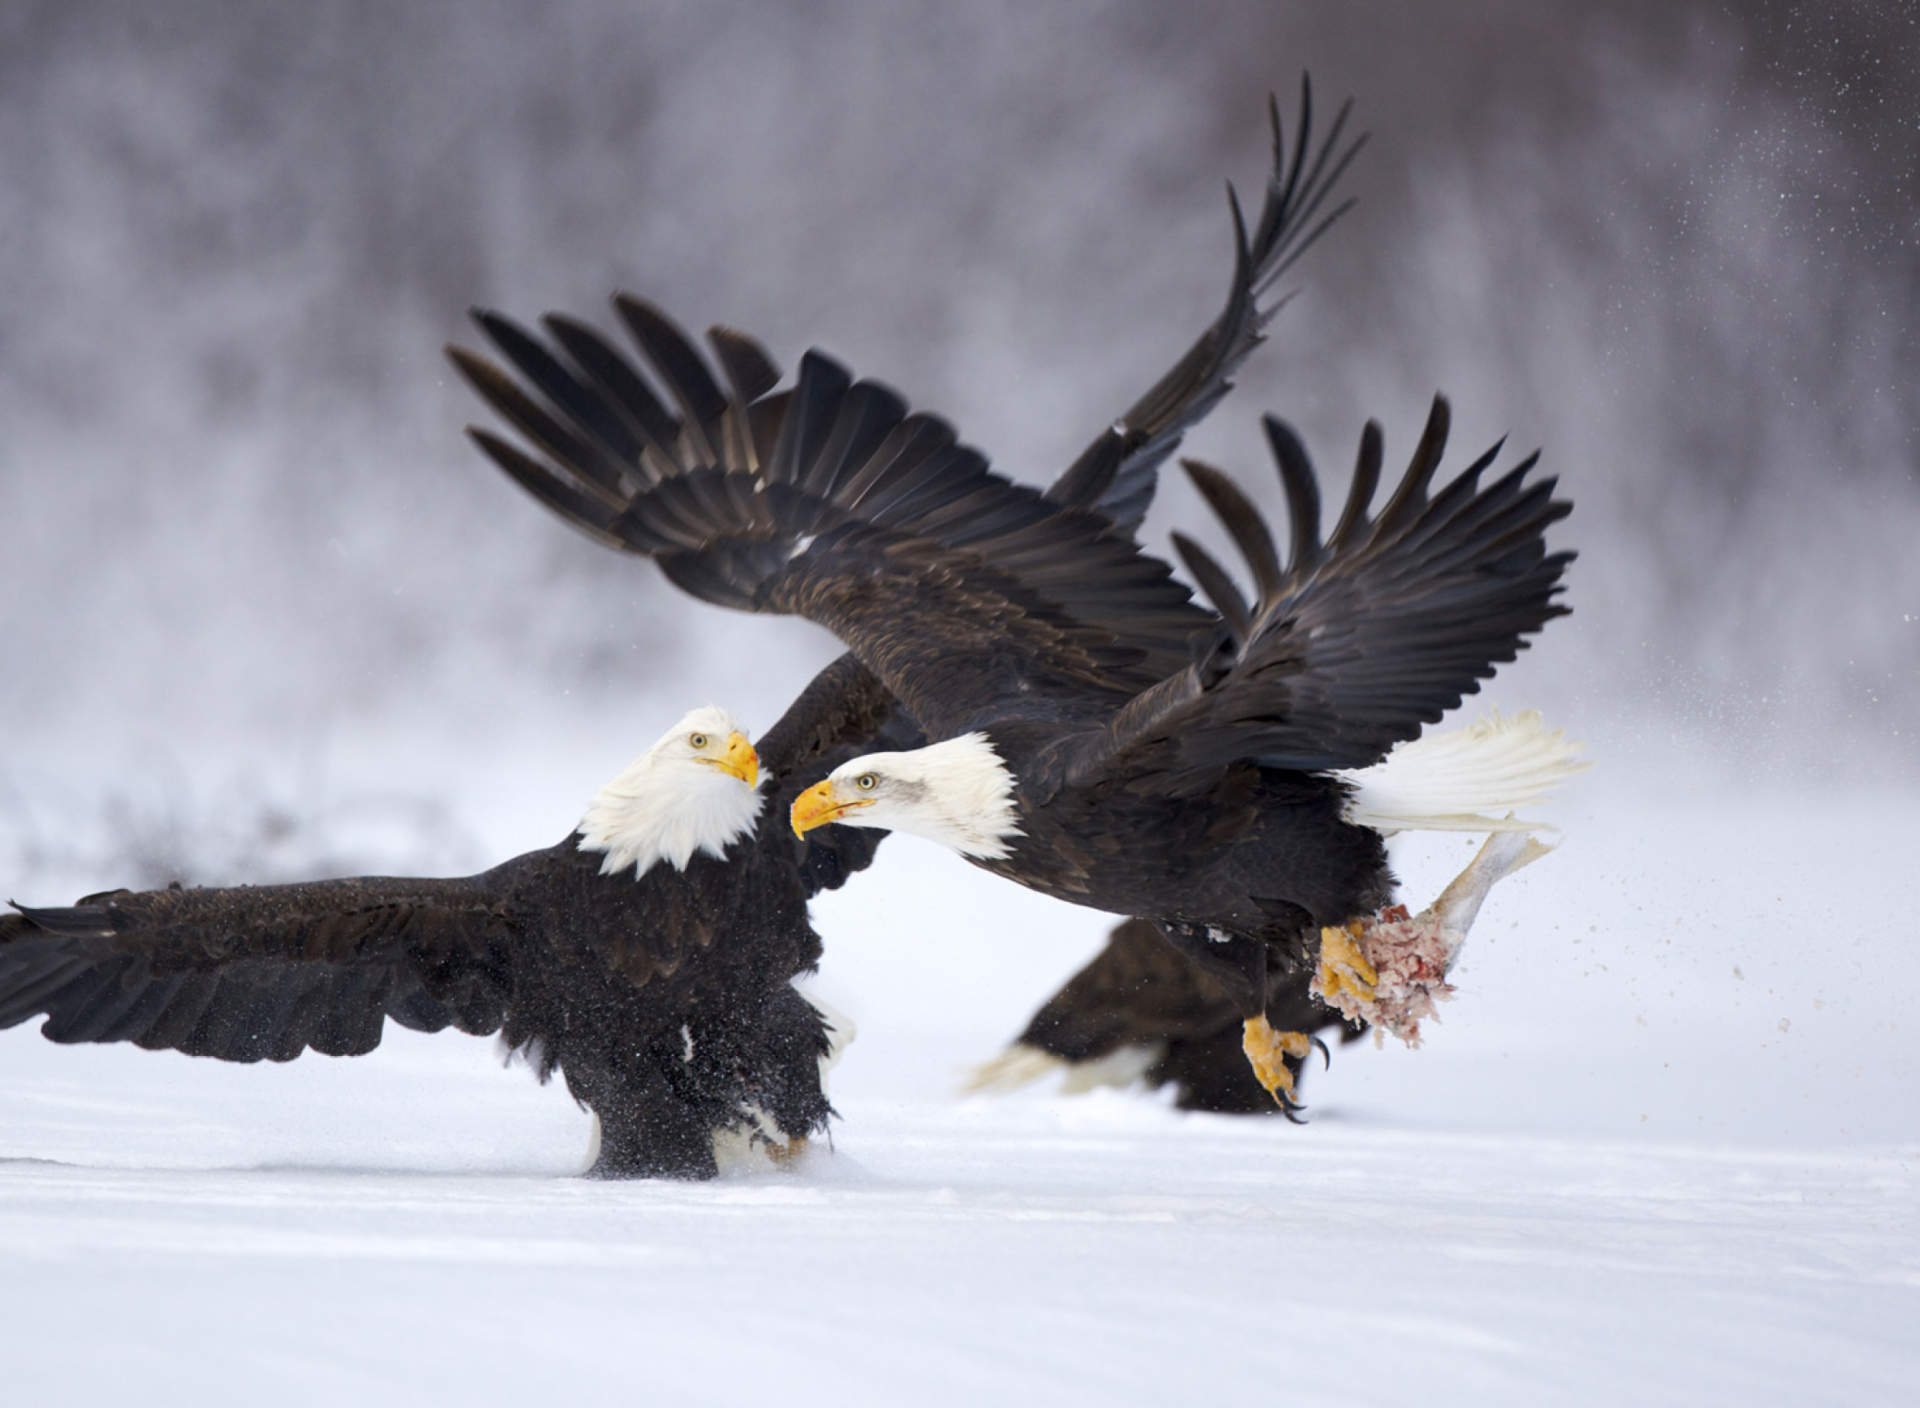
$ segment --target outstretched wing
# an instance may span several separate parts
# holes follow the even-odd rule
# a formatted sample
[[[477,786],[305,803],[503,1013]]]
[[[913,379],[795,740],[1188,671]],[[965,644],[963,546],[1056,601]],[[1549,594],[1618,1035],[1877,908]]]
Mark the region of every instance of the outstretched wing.
[[[1266,301],[1278,281],[1353,203],[1350,199],[1326,210],[1327,198],[1366,139],[1364,135],[1342,144],[1352,101],[1342,104],[1326,137],[1313,147],[1311,81],[1303,74],[1299,116],[1291,149],[1285,139],[1276,99],[1268,98],[1273,160],[1259,219],[1250,237],[1234,190],[1228,189],[1235,241],[1235,264],[1223,311],[1166,375],[1100,434],[1046,493],[1051,501],[1099,511],[1127,533],[1137,533],[1157,487],[1157,472],[1192,426],[1207,415],[1232,387],[1231,376],[1263,339],[1266,326],[1286,300]]]
[[[832,629],[932,737],[946,737],[1010,712],[1106,710],[1188,661],[1190,636],[1213,622],[1158,560],[1145,555],[1101,513],[1060,505],[996,475],[937,418],[912,412],[894,391],[853,377],[823,353],[807,353],[792,391],[771,395],[772,361],[743,335],[716,329],[712,345],[733,389],[725,393],[697,350],[657,309],[624,294],[614,304],[667,397],[603,337],[570,319],[546,318],[551,348],[498,314],[477,313],[478,323],[527,382],[526,388],[481,355],[449,348],[454,364],[544,459],[481,429],[471,432],[483,451],[538,498],[601,541],[655,558],[673,581],[698,597],[735,608],[802,615]]]
[[[385,1017],[419,1030],[459,1029],[484,1035],[500,1028],[508,995],[506,968],[496,955],[508,927],[499,877],[503,870],[463,880],[354,879],[282,886],[102,893],[65,909],[28,909],[0,918],[0,1029],[45,1013],[44,1035],[58,1042],[124,1042],[235,1061],[290,1060],[307,1048],[331,1055],[360,1055],[378,1045]]]
[[[1445,398],[1436,398],[1427,427],[1403,479],[1377,517],[1370,512],[1383,458],[1380,430],[1366,426],[1349,501],[1330,539],[1321,540],[1317,478],[1296,433],[1276,418],[1265,421],[1293,520],[1289,564],[1283,569],[1267,525],[1231,481],[1214,469],[1189,463],[1187,469],[1246,557],[1258,587],[1251,604],[1212,556],[1176,533],[1176,547],[1224,620],[1223,637],[1213,657],[1178,673],[1130,703],[1066,765],[1066,779],[1079,785],[1116,775],[1176,794],[1205,783],[1222,766],[1242,758],[1304,771],[1369,765],[1440,717],[1528,644],[1526,637],[1568,609],[1555,601],[1571,552],[1547,553],[1543,535],[1572,505],[1552,497],[1555,479],[1528,480],[1535,454],[1483,489],[1478,482],[1501,448],[1497,445],[1436,494],[1428,493],[1448,436],[1450,414]]]
[[[842,655],[819,672],[774,725],[755,742],[761,769],[785,782],[818,771],[828,771],[847,750],[871,751],[871,742],[896,725],[897,703],[889,690],[852,655]]]

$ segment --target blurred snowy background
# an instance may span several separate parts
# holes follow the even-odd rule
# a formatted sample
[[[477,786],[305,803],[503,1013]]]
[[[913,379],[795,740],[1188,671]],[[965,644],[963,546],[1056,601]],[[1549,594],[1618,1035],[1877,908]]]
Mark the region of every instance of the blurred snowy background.
[[[741,325],[789,367],[814,343],[950,418],[1009,475],[1045,481],[1158,374],[1216,312],[1230,259],[1223,180],[1251,195],[1266,170],[1264,100],[1312,72],[1323,122],[1347,94],[1372,141],[1348,179],[1361,204],[1289,280],[1300,291],[1222,409],[1188,444],[1277,507],[1257,414],[1294,419],[1336,489],[1368,416],[1404,456],[1437,388],[1454,398],[1456,466],[1500,434],[1544,454],[1578,509],[1555,540],[1581,550],[1563,620],[1482,699],[1543,709],[1589,741],[1601,768],[1563,806],[1564,853],[1498,891],[1467,954],[1462,998],[1420,1054],[1349,1049],[1306,1087],[1319,1129],[1225,1129],[1124,1100],[951,1106],[955,1068],[988,1054],[1099,940],[1101,918],[1041,903],[906,842],[822,910],[826,992],[863,1024],[840,1085],[842,1168],[942,1180],[901,1151],[996,1148],[1042,1187],[1080,1149],[1106,1170],[1086,1199],[1274,1157],[1407,1170],[1460,1145],[1366,1139],[1567,1138],[1809,1148],[1920,1141],[1911,1026],[1920,813],[1920,17],[1899,0],[1479,0],[1475,3],[734,3],[14,0],[0,7],[0,511],[9,548],[0,618],[0,879],[29,904],[116,884],[255,882],[352,871],[456,873],[559,838],[593,789],[690,704],[720,701],[763,729],[834,647],[811,626],[717,612],[559,526],[482,461],[458,433],[480,411],[440,357],[473,304],[598,317],[617,286],[654,298],[689,326]],[[54,1050],[26,1028],[0,1036],[11,1155],[108,1165],[565,1171],[585,1133],[564,1095],[494,1071],[486,1043],[398,1036],[367,1060],[241,1071],[137,1052]],[[1906,1233],[1833,1307],[1862,1402],[1913,1365],[1857,1342],[1918,1286],[1911,1151],[1857,1173],[1872,1228]],[[1504,1343],[1402,1325],[1413,1384],[1426,1351],[1503,1365]],[[1537,1273],[1581,1304],[1675,1302],[1565,1268]],[[1416,902],[1450,874],[1452,842],[1402,857]],[[1203,519],[1183,481],[1168,480],[1146,538]],[[1516,1145],[1497,1142],[1459,1176],[1498,1199]],[[1763,1167],[1754,1197],[1803,1195],[1811,1164]],[[1806,1327],[1808,1304],[1788,1297],[1754,1323]],[[1554,1145],[1541,1178],[1607,1160]],[[1472,1379],[1556,1402],[1536,1374]],[[1656,1161],[1620,1185],[1694,1186]],[[71,1259],[70,1218],[27,1227]],[[1693,1241],[1668,1249],[1676,1265],[1721,1265]],[[1778,1266],[1726,1257],[1729,1285]],[[1795,1387],[1760,1364],[1747,1396]],[[1370,1282],[1352,1317],[1398,1293]],[[1727,1339],[1729,1363],[1768,1338]]]
[[[1264,172],[1264,97],[1313,72],[1324,118],[1348,94],[1373,141],[1349,181],[1362,204],[1292,280],[1303,291],[1192,452],[1228,466],[1275,504],[1257,413],[1292,417],[1336,483],[1369,415],[1404,454],[1437,388],[1456,404],[1455,464],[1500,434],[1544,451],[1579,507],[1561,539],[1582,550],[1570,596],[1577,609],[1490,696],[1551,706],[1608,760],[1796,787],[1920,778],[1920,450],[1918,27],[1904,4],[1662,3],[900,5],[223,3],[13,0],[0,17],[0,518],[9,528],[8,590],[0,598],[0,801],[7,874],[23,884],[104,837],[131,879],[260,877],[385,855],[478,864],[506,842],[449,803],[448,777],[546,809],[531,836],[555,835],[590,786],[689,700],[721,699],[762,728],[831,646],[804,624],[738,620],[685,602],[647,567],[595,550],[531,508],[457,433],[479,410],[439,356],[473,304],[598,315],[616,286],[653,296],[693,328],[724,320],[754,331],[788,367],[814,342],[950,417],[1010,475],[1045,480],[1170,362],[1217,308],[1229,257],[1223,180],[1254,188]],[[1165,491],[1147,538],[1204,516],[1182,481]]]

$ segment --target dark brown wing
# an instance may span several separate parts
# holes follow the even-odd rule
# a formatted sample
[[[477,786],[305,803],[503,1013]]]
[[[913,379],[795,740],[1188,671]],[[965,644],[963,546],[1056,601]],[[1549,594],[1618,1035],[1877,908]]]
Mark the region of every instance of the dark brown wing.
[[[888,728],[897,711],[896,701],[886,687],[852,655],[843,655],[825,667],[793,701],[780,719],[760,736],[755,745],[762,770],[782,779],[822,767],[828,760],[851,748],[863,751]]]
[[[1143,1078],[1152,1087],[1172,1085],[1180,1108],[1240,1113],[1280,1114],[1281,1108],[1255,1078],[1242,1047],[1242,1016],[1236,1003],[1201,968],[1176,950],[1150,921],[1135,918],[1116,926],[1103,949],[1037,1012],[1016,1041],[1078,1067],[1100,1061],[1130,1046],[1152,1053]],[[1276,1030],[1312,1033],[1344,1025],[1340,1015],[1316,1001],[1308,991],[1311,972],[1274,974],[1266,1014]],[[1297,1078],[1301,1063],[1288,1061]]]
[[[45,1013],[44,1034],[57,1042],[126,1042],[237,1061],[289,1060],[308,1048],[332,1055],[362,1054],[378,1044],[386,1016],[417,1029],[490,1033],[500,1026],[507,998],[505,970],[497,955],[507,930],[502,869],[462,880],[355,879],[282,886],[103,893],[61,909],[28,909],[0,918],[0,1029]]]
[[[1226,476],[1199,464],[1187,468],[1248,559],[1258,588],[1250,604],[1217,561],[1178,534],[1175,545],[1223,617],[1225,633],[1215,657],[1179,673],[1130,703],[1066,768],[1067,780],[1082,785],[1115,776],[1177,794],[1206,783],[1223,765],[1249,757],[1275,767],[1314,770],[1367,766],[1452,708],[1528,644],[1526,637],[1568,609],[1555,601],[1571,552],[1547,553],[1543,535],[1572,505],[1552,497],[1555,479],[1527,480],[1537,454],[1482,489],[1478,479],[1499,452],[1497,445],[1436,494],[1428,492],[1446,443],[1450,417],[1445,399],[1437,397],[1425,433],[1400,484],[1377,516],[1370,512],[1381,465],[1381,436],[1375,424],[1364,432],[1352,492],[1332,537],[1321,540],[1316,477],[1296,434],[1278,419],[1265,422],[1293,519],[1290,560],[1283,570],[1268,527]]]
[[[989,472],[942,421],[917,413],[877,382],[858,382],[829,358],[810,351],[790,393],[765,394],[768,359],[737,333],[714,335],[721,362],[746,364],[725,394],[694,347],[652,306],[622,294],[615,304],[679,414],[669,414],[640,371],[600,335],[570,320],[548,318],[553,348],[496,314],[476,314],[482,328],[527,381],[527,389],[482,356],[450,348],[455,365],[545,459],[478,429],[473,438],[501,467],[561,515],[602,541],[654,557],[677,584],[703,599],[743,609],[804,615],[836,632],[933,737],[948,736],[1045,694],[1049,712],[1084,708],[1090,692],[1105,710],[1185,663],[1190,635],[1213,622],[1158,560],[1146,556],[1098,512],[1063,507]]]
[[[1055,502],[1099,511],[1125,531],[1136,535],[1157,487],[1157,472],[1188,431],[1232,389],[1231,375],[1264,338],[1265,327],[1286,300],[1265,301],[1276,283],[1354,202],[1347,200],[1326,211],[1327,198],[1366,139],[1364,135],[1341,145],[1351,102],[1342,105],[1326,137],[1313,148],[1311,82],[1303,75],[1299,117],[1291,151],[1284,137],[1277,101],[1268,99],[1273,159],[1259,220],[1249,237],[1236,194],[1228,187],[1235,241],[1235,263],[1223,311],[1166,375],[1100,434],[1046,493]]]

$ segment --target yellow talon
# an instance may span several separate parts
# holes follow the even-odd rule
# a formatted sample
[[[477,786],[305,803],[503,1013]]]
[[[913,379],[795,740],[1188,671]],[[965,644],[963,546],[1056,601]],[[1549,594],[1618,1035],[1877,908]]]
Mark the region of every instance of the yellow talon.
[[[1243,1029],[1243,1048],[1261,1085],[1285,1109],[1293,1109],[1294,1076],[1286,1063],[1287,1056],[1303,1061],[1312,1048],[1312,1039],[1306,1032],[1276,1032],[1263,1015],[1245,1021]]]
[[[1321,931],[1321,948],[1316,980],[1317,991],[1331,1003],[1344,990],[1362,1004],[1372,1003],[1379,974],[1361,952],[1357,942],[1362,930],[1362,922],[1357,920],[1343,927],[1323,927]]]
[[[795,1136],[786,1145],[769,1141],[767,1151],[770,1162],[776,1168],[792,1167],[809,1146],[806,1136]]]

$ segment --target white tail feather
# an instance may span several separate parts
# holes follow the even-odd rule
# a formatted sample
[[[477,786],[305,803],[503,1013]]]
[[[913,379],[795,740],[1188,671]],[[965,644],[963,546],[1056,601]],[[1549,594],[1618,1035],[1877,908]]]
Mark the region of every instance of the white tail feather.
[[[968,1072],[961,1091],[968,1094],[988,1092],[1007,1093],[1042,1079],[1067,1065],[1063,1059],[1032,1046],[1015,1042],[995,1057],[978,1065]]]
[[[1142,1080],[1146,1074],[1166,1053],[1163,1043],[1122,1045],[1103,1057],[1088,1061],[1070,1063],[1060,1093],[1068,1095],[1084,1094],[1102,1087],[1128,1089]]]
[[[1552,829],[1537,821],[1513,816],[1511,810],[1542,800],[1555,786],[1592,765],[1576,757],[1585,745],[1567,739],[1564,730],[1547,728],[1539,712],[1528,710],[1506,719],[1496,714],[1471,725],[1398,745],[1378,765],[1337,773],[1356,789],[1345,813],[1347,820],[1390,834],[1402,830],[1517,831]]]
[[[1124,1089],[1135,1084],[1166,1054],[1163,1044],[1124,1045],[1101,1057],[1089,1061],[1071,1062],[1023,1042],[1015,1042],[999,1055],[969,1070],[962,1086],[963,1094],[984,1093],[1005,1094],[1045,1078],[1057,1071],[1065,1071],[1061,1094],[1083,1094],[1104,1086]]]

